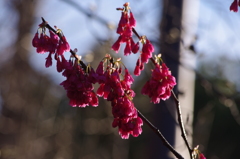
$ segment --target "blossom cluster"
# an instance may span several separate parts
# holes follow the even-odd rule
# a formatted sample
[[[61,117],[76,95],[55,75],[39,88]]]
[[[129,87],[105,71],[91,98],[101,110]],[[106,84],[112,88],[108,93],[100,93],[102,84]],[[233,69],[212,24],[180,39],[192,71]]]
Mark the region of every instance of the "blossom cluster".
[[[92,90],[94,89],[93,84],[96,83],[96,74],[94,70],[88,71],[89,69],[86,70],[80,65],[78,60],[73,61],[75,62],[66,62],[63,73],[62,73],[66,78],[67,79],[60,84],[61,85],[65,88],[66,92],[67,90],[67,95],[70,100],[69,104],[74,107],[78,106],[79,107],[85,107],[89,105],[94,106],[98,106],[98,99],[96,93]]]
[[[119,133],[123,139],[128,139],[130,134],[135,137],[139,136],[142,131],[141,127],[143,124],[142,119],[138,115],[137,111],[132,100],[135,95],[134,91],[131,89],[131,85],[134,81],[127,68],[124,68],[124,76],[122,71],[121,62],[119,58],[115,63],[110,55],[106,55],[103,61],[101,61],[96,71],[99,77],[99,81],[100,86],[97,91],[98,96],[102,97],[107,100],[111,102],[112,108],[112,113],[114,117],[114,120],[112,124],[113,127],[119,127]],[[104,71],[104,63],[107,65]]]
[[[122,15],[119,22],[117,30],[117,33],[120,34],[118,40],[113,44],[112,49],[117,52],[119,51],[120,45],[122,43],[126,43],[124,51],[124,56],[128,55],[132,52],[137,53],[139,49],[139,43],[140,42],[144,45],[142,45],[142,49],[140,52],[140,56],[137,61],[134,71],[134,73],[137,77],[141,72],[144,68],[144,63],[148,63],[149,59],[152,59],[152,53],[154,52],[154,48],[150,41],[148,40],[146,36],[139,36],[134,28],[136,26],[136,22],[134,18],[133,14],[130,10],[129,3],[125,3],[123,8],[119,8],[117,9],[122,11]],[[151,79],[145,84],[141,92],[142,94],[147,95],[151,98],[151,102],[155,103],[153,104],[159,103],[161,99],[164,100],[168,99],[171,95],[171,92],[173,88],[176,84],[175,77],[172,76],[171,73],[167,67],[164,63],[160,66],[159,64],[154,62],[155,66],[155,69],[153,70]],[[136,44],[134,42],[132,36],[133,32],[138,36],[139,40]],[[156,57],[160,64],[160,57]]]
[[[65,37],[60,29],[57,29],[56,34],[51,30],[49,30],[49,36],[46,32],[46,25],[49,25],[45,22],[44,22],[40,24],[38,30],[35,34],[35,35],[32,41],[32,45],[36,48],[37,53],[43,54],[47,52],[49,52],[49,54],[46,60],[45,66],[49,68],[52,64],[52,54],[55,54],[54,58],[57,60],[58,72],[60,72],[63,70],[59,67],[61,67],[63,61],[60,61],[60,56],[62,60],[65,57],[63,56],[64,52],[69,52],[70,50],[70,46]]]
[[[89,65],[84,64],[80,56],[76,55],[76,50],[72,51],[66,39],[61,30],[55,27],[56,31],[43,20],[38,29],[32,41],[32,45],[36,48],[36,52],[42,54],[48,52],[45,65],[47,67],[52,66],[52,58],[53,54],[56,61],[56,68],[58,72],[62,72],[62,75],[67,78],[59,85],[62,85],[66,91],[69,103],[72,107],[85,107],[90,105],[94,107],[98,107],[98,97],[101,97],[111,102],[113,118],[112,127],[118,127],[119,135],[124,139],[128,139],[130,135],[137,137],[142,133],[142,128],[143,123],[142,118],[138,116],[138,110],[134,107],[133,99],[135,96],[135,92],[130,88],[134,81],[134,80],[128,70],[122,62],[120,58],[114,61],[114,60],[108,53],[100,62],[96,70],[96,71]],[[136,25],[136,21],[133,14],[130,9],[129,3],[125,3],[122,8],[116,9],[122,11],[122,15],[118,24],[117,33],[119,36],[116,42],[112,45],[112,49],[117,53],[119,52],[121,44],[125,42],[124,55],[126,56],[135,53],[140,52],[140,56],[137,60],[134,73],[137,77],[144,68],[144,64],[149,62],[150,59],[155,67],[152,71],[151,78],[146,83],[142,89],[141,93],[150,97],[151,98],[151,102],[155,104],[167,99],[171,96],[172,90],[176,83],[175,77],[171,75],[171,71],[161,59],[161,55],[156,56],[155,62],[152,56],[154,50],[153,46],[146,36],[139,36],[134,28]],[[198,151],[198,148],[194,148],[193,154],[194,158],[206,159],[204,155]],[[233,4],[231,5],[230,10],[237,11],[239,3],[239,0],[234,0]],[[64,52],[70,52],[71,56],[69,60],[66,60],[64,56]],[[98,83],[99,87],[96,93],[94,91],[94,84]],[[139,41],[135,43],[133,39],[133,32],[137,37]],[[48,28],[49,34],[45,33]],[[141,42],[143,46],[139,46]]]
[[[126,55],[130,55],[132,53],[136,54],[139,51],[140,47],[139,43],[142,43],[142,50],[139,52],[141,53],[139,58],[137,61],[134,73],[137,77],[141,72],[144,68],[144,63],[148,63],[149,58],[151,58],[154,51],[154,48],[150,41],[148,40],[146,36],[139,36],[138,34],[139,41],[135,43],[132,37],[134,31],[135,31],[134,27],[136,26],[136,21],[130,9],[129,4],[130,3],[124,3],[123,8],[119,8],[117,9],[122,11],[122,14],[119,22],[118,25],[117,31],[116,31],[119,35],[119,36],[116,42],[112,45],[112,49],[117,53],[119,52],[120,46],[123,43],[125,43],[124,53],[125,57]]]
[[[76,55],[76,51],[72,51],[65,37],[60,29],[55,30],[48,25],[44,20],[39,26],[38,30],[33,39],[32,44],[36,49],[37,53],[43,54],[47,52],[49,53],[46,59],[45,67],[48,67],[52,65],[52,56],[53,54],[56,61],[56,68],[58,72],[62,72],[62,75],[67,78],[59,85],[62,85],[66,91],[69,99],[69,104],[74,107],[98,106],[98,97],[102,97],[111,102],[112,108],[112,112],[114,119],[112,126],[119,128],[119,133],[123,139],[128,139],[130,134],[135,137],[141,134],[142,130],[141,127],[143,124],[142,119],[140,118],[132,100],[135,95],[134,91],[130,88],[134,80],[126,67],[122,63],[120,59],[115,61],[110,55],[106,55],[104,59],[99,64],[96,71],[89,65],[87,66],[81,61],[81,57]],[[154,52],[154,47],[146,37],[147,36],[139,36],[139,40],[136,44],[133,40],[132,35],[135,31],[136,21],[133,14],[130,10],[129,3],[125,3],[123,8],[118,9],[123,11],[118,27],[117,32],[119,36],[118,40],[113,44],[112,49],[118,52],[121,43],[126,43],[124,51],[124,55],[128,55],[132,52],[137,53],[139,49],[139,41],[143,44],[134,72],[135,75],[139,75],[141,71],[144,67],[143,63],[148,63],[149,59],[152,58],[152,52]],[[165,100],[170,97],[172,88],[176,84],[175,79],[170,72],[165,64],[160,65],[155,62],[155,68],[153,71],[151,79],[143,86],[142,94],[148,95],[153,103],[159,103],[160,99]],[[70,51],[72,55],[70,59],[66,60],[64,56],[64,52],[67,52]],[[96,82],[100,85],[95,94],[94,90],[94,85]],[[45,33],[48,28],[49,34]]]
[[[150,80],[148,81],[147,82],[142,89],[141,93],[145,95],[147,95],[151,98],[151,102],[152,102],[155,104],[160,102],[160,99],[164,100],[168,99],[171,95],[171,92],[176,83],[175,77],[171,75],[171,73],[165,63],[163,63],[160,65],[156,63],[155,66],[155,67],[152,71],[152,75]]]
[[[51,55],[55,53],[55,58],[57,62],[56,67],[58,72],[62,72],[62,75],[67,78],[59,85],[62,85],[66,91],[69,99],[69,104],[74,107],[85,107],[90,105],[95,107],[98,106],[98,96],[106,99],[111,102],[112,108],[112,112],[114,119],[112,125],[114,127],[118,127],[120,136],[125,139],[129,138],[130,134],[135,137],[139,136],[142,132],[141,126],[143,125],[142,119],[138,115],[137,109],[136,109],[132,100],[135,95],[134,91],[131,89],[131,85],[134,81],[127,68],[122,64],[120,59],[114,62],[113,58],[108,54],[100,63],[96,71],[91,67],[86,65],[81,61],[81,57],[77,56],[75,52],[71,50],[69,45],[66,39],[60,30],[55,31],[49,30],[49,35],[46,34],[47,23],[43,21],[43,23],[39,25],[39,28],[32,41],[33,46],[36,48],[37,53],[43,54],[49,51],[49,55],[46,59],[46,67],[52,66],[52,59]],[[67,51],[71,51],[72,55],[70,59],[68,60],[65,59],[64,54]],[[97,83],[101,84],[96,93],[92,90],[94,90],[93,84]],[[122,66],[124,66],[124,71],[122,71]],[[120,78],[123,76],[125,78]]]

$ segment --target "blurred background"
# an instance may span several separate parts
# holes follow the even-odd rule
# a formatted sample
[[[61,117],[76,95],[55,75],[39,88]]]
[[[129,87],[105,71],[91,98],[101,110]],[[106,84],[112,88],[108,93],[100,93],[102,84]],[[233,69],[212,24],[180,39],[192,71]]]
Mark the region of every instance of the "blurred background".
[[[42,16],[52,26],[56,25],[63,31],[72,49],[77,48],[85,63],[90,63],[95,68],[106,53],[116,57],[120,57],[132,73],[139,54],[126,57],[122,57],[122,50],[118,55],[109,49],[118,37],[115,30],[121,14],[116,8],[121,7],[127,1],[87,0],[78,1],[74,0],[0,0],[0,7],[0,143],[0,159],[7,159],[142,159],[169,159],[176,158],[163,145],[160,139],[144,124],[143,133],[137,138],[131,137],[127,140],[121,139],[116,128],[112,128],[111,124],[113,120],[110,103],[101,99],[98,107],[74,108],[69,106],[65,90],[59,85],[65,78],[56,71],[56,64],[49,68],[45,68],[45,59],[47,55],[37,54],[35,49],[31,46],[31,41],[38,28]],[[233,0],[153,0],[149,1],[143,0],[129,0],[131,8],[137,22],[136,29],[140,35],[146,35],[155,47],[155,54],[162,53],[163,58],[178,81],[178,85],[174,89],[180,100],[187,136],[192,147],[199,145],[201,150],[208,159],[234,159],[239,158],[240,138],[240,117],[239,113],[240,105],[240,66],[240,57],[239,53],[240,47],[240,13],[229,12],[229,7]],[[155,125],[160,129],[167,139],[185,158],[190,158],[182,138],[177,121],[174,101],[170,99],[157,105],[151,104],[149,98],[140,94],[142,86],[150,77],[153,66],[149,63],[142,74],[136,78],[133,87],[137,94],[134,100],[135,106]],[[64,53],[68,59],[70,54]]]

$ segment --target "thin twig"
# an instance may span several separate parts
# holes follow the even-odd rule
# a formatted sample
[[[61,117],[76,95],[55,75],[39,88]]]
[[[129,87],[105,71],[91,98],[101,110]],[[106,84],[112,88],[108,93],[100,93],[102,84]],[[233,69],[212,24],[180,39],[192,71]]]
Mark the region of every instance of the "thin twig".
[[[155,135],[156,133],[158,137],[159,136],[165,146],[179,159],[184,159],[169,143],[162,134],[160,130],[151,123],[139,110],[137,110],[138,112],[138,116],[152,129],[155,133]]]
[[[172,89],[171,93],[172,91],[172,96],[175,102],[177,110],[178,121],[180,126],[181,131],[181,135],[184,140],[189,152],[190,156],[191,159],[192,159],[192,153],[193,151],[190,147],[189,142],[188,142],[186,133],[183,122],[182,117],[181,109],[179,100],[178,99]]]

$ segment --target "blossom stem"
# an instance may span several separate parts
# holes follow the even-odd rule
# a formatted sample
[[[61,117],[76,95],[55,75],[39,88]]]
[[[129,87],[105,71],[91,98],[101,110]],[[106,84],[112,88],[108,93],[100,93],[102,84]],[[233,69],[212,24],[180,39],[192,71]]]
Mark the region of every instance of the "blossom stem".
[[[141,39],[141,37],[140,36],[135,29],[136,28],[132,28],[133,33],[137,36],[140,41]]]
[[[175,102],[177,110],[178,121],[180,126],[181,131],[181,135],[184,140],[189,152],[190,156],[191,159],[192,159],[192,153],[193,151],[190,147],[189,142],[188,142],[186,133],[183,122],[182,117],[181,108],[180,103],[178,99],[172,89],[171,94],[172,92],[172,96]]]
[[[149,121],[138,109],[137,112],[138,110],[138,115],[151,129],[159,136],[163,143],[175,156],[176,157],[179,159],[184,159],[170,144],[162,134],[160,130]]]

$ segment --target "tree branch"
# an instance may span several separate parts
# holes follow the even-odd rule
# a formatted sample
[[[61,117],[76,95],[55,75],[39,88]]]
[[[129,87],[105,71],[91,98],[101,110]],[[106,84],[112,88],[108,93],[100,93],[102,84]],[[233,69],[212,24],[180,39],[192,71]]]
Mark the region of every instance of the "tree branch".
[[[178,121],[180,126],[181,131],[181,135],[184,140],[189,152],[190,156],[191,159],[192,159],[192,154],[193,150],[191,149],[187,139],[187,137],[183,122],[182,117],[181,109],[179,100],[177,98],[174,92],[173,91],[172,89],[171,93],[172,91],[172,96],[175,102],[177,110]]]
[[[151,123],[138,109],[137,112],[138,110],[138,115],[150,128],[154,131],[157,136],[159,136],[165,146],[179,159],[184,159],[169,143],[162,134],[160,130]]]

